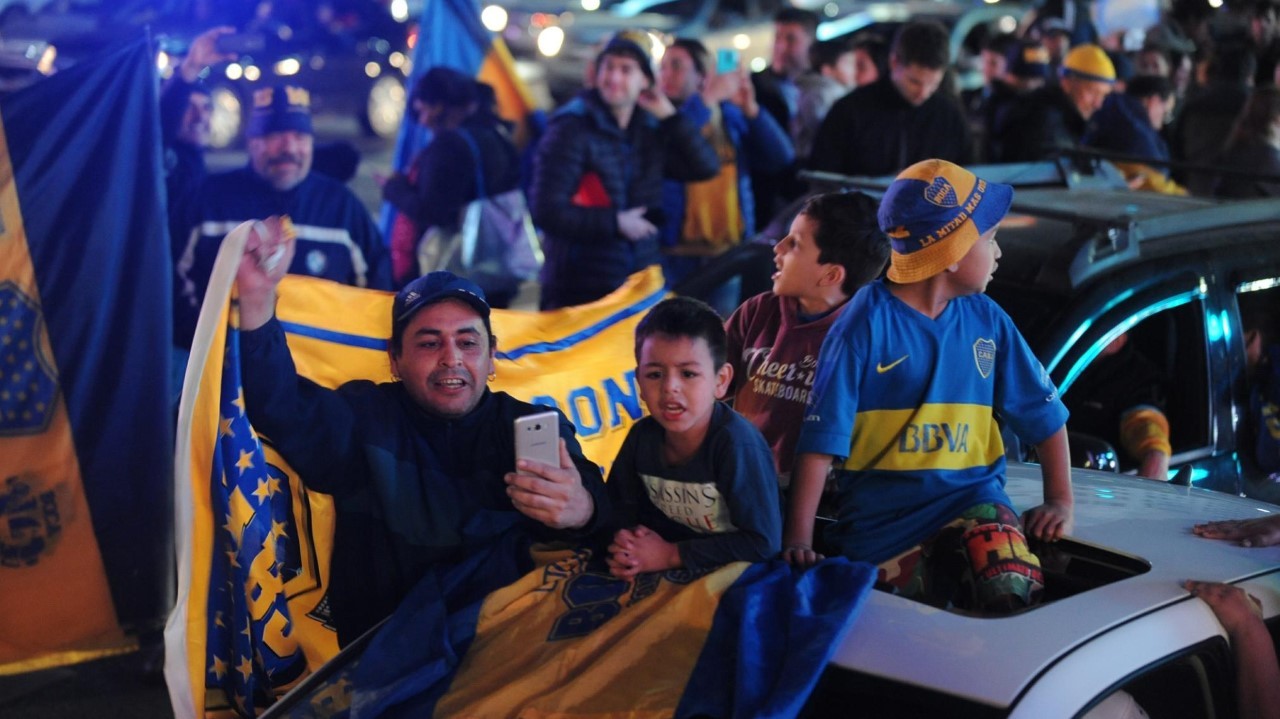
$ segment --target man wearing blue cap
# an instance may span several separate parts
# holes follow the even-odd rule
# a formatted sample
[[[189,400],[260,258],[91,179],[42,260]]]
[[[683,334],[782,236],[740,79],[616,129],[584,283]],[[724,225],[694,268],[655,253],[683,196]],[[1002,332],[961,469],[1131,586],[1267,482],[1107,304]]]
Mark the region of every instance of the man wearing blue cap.
[[[961,167],[941,160],[927,160],[906,168],[889,187],[879,207],[879,225],[891,240],[891,264],[886,277],[861,289],[829,331],[818,360],[818,371],[796,450],[783,553],[793,563],[807,565],[819,559],[812,547],[814,514],[830,468],[836,463],[837,520],[827,533],[828,545],[847,557],[880,565],[879,587],[937,606],[982,611],[1007,611],[1037,603],[1044,585],[1039,560],[1029,551],[1019,518],[1004,490],[1005,458],[996,412],[1013,431],[1036,446],[1044,479],[1044,503],[1022,514],[1027,533],[1043,541],[1055,541],[1070,531],[1073,509],[1065,425],[1067,413],[1051,380],[1006,313],[983,293],[1001,255],[994,234],[1011,204],[1012,187],[983,180]]]
[[[389,289],[391,285],[389,264],[379,231],[363,205],[343,184],[312,171],[313,143],[309,92],[301,87],[284,85],[256,90],[247,129],[249,166],[209,177],[184,212],[189,232],[172,237],[177,274],[174,345],[188,348],[216,254],[223,237],[243,221],[274,215],[288,215],[297,231],[298,252],[288,271],[362,287]]]
[[[392,309],[388,356],[394,382],[351,381],[332,391],[297,376],[281,324],[274,317],[276,289],[299,244],[284,222],[272,217],[265,238],[255,232],[248,241],[238,274],[245,409],[253,425],[269,438],[310,489],[334,496],[337,514],[329,596],[340,645],[348,643],[391,613],[432,564],[462,560],[468,551],[513,530],[536,540],[584,538],[608,521],[608,504],[599,467],[584,457],[568,418],[559,413],[560,457],[558,467],[522,460],[516,475],[513,419],[547,410],[488,389],[487,380],[494,375],[495,342],[490,323],[490,308],[480,287],[448,272],[433,272],[410,282],[396,295]]]

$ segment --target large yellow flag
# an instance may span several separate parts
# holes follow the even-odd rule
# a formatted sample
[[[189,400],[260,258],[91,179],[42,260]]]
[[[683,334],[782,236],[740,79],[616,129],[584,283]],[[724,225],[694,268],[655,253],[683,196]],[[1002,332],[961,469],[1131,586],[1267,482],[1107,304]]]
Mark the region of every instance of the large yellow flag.
[[[286,462],[256,437],[245,416],[239,386],[237,310],[231,294],[249,224],[228,234],[219,253],[195,337],[179,415],[176,484],[179,599],[166,631],[166,677],[177,717],[233,710],[246,713],[338,653],[326,599],[334,514],[331,497],[309,491]],[[498,340],[497,378],[491,385],[527,401],[559,407],[575,422],[586,456],[603,465],[610,463],[627,432],[642,413],[634,374],[633,337],[639,318],[665,295],[659,269],[636,274],[617,292],[593,304],[546,313],[494,310],[491,323]],[[387,350],[393,294],[290,275],[280,284],[278,311],[299,374],[329,388],[357,379],[391,381]]]

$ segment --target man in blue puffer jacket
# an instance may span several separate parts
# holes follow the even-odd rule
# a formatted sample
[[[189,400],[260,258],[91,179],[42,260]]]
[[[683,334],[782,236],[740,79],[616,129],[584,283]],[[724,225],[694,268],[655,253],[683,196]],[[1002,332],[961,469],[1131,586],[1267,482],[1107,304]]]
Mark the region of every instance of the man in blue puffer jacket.
[[[606,45],[596,60],[596,85],[556,111],[537,149],[530,201],[534,221],[543,230],[546,260],[542,275],[541,308],[549,309],[586,303],[600,298],[619,287],[630,274],[660,261],[658,227],[661,223],[663,177],[691,181],[709,179],[719,171],[718,157],[691,122],[677,113],[670,100],[655,89],[647,35],[619,34]]]

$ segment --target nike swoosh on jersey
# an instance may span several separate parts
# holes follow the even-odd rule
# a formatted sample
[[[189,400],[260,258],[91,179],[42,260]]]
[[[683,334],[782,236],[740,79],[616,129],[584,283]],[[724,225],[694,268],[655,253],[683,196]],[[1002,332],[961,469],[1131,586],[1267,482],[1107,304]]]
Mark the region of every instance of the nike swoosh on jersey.
[[[892,369],[907,359],[910,355],[905,355],[887,365],[877,363],[876,368],[877,373],[884,373]]]

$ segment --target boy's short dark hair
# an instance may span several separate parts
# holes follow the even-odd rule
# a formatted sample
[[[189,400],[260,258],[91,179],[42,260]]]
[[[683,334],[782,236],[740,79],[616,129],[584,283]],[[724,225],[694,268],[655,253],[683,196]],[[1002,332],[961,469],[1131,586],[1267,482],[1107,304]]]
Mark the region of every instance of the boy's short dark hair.
[[[862,286],[874,279],[883,271],[889,260],[890,242],[877,223],[878,202],[862,192],[853,191],[822,194],[809,199],[799,212],[818,225],[814,239],[819,251],[818,262],[836,264],[845,268],[845,278],[841,286],[842,293],[851,296]]]
[[[1140,75],[1129,80],[1126,85],[1125,93],[1139,99],[1157,96],[1165,100],[1169,99],[1174,93],[1174,87],[1172,82],[1168,77],[1152,75]]]
[[[812,69],[819,71],[824,67],[835,65],[840,57],[853,52],[852,38],[847,37],[816,42],[811,45],[809,51],[809,62]]]
[[[773,19],[774,24],[796,24],[802,26],[810,36],[815,36],[819,22],[819,18],[817,14],[811,11],[795,7],[785,7],[774,14]]]
[[[714,365],[717,369],[727,362],[727,339],[722,318],[710,305],[691,297],[673,297],[664,300],[653,307],[638,324],[635,331],[635,354],[638,363],[643,342],[653,335],[662,335],[675,338],[704,339],[709,347]]]
[[[950,63],[950,37],[945,27],[935,21],[914,21],[906,24],[896,34],[890,54],[903,66],[915,65],[932,70],[946,69]]]

